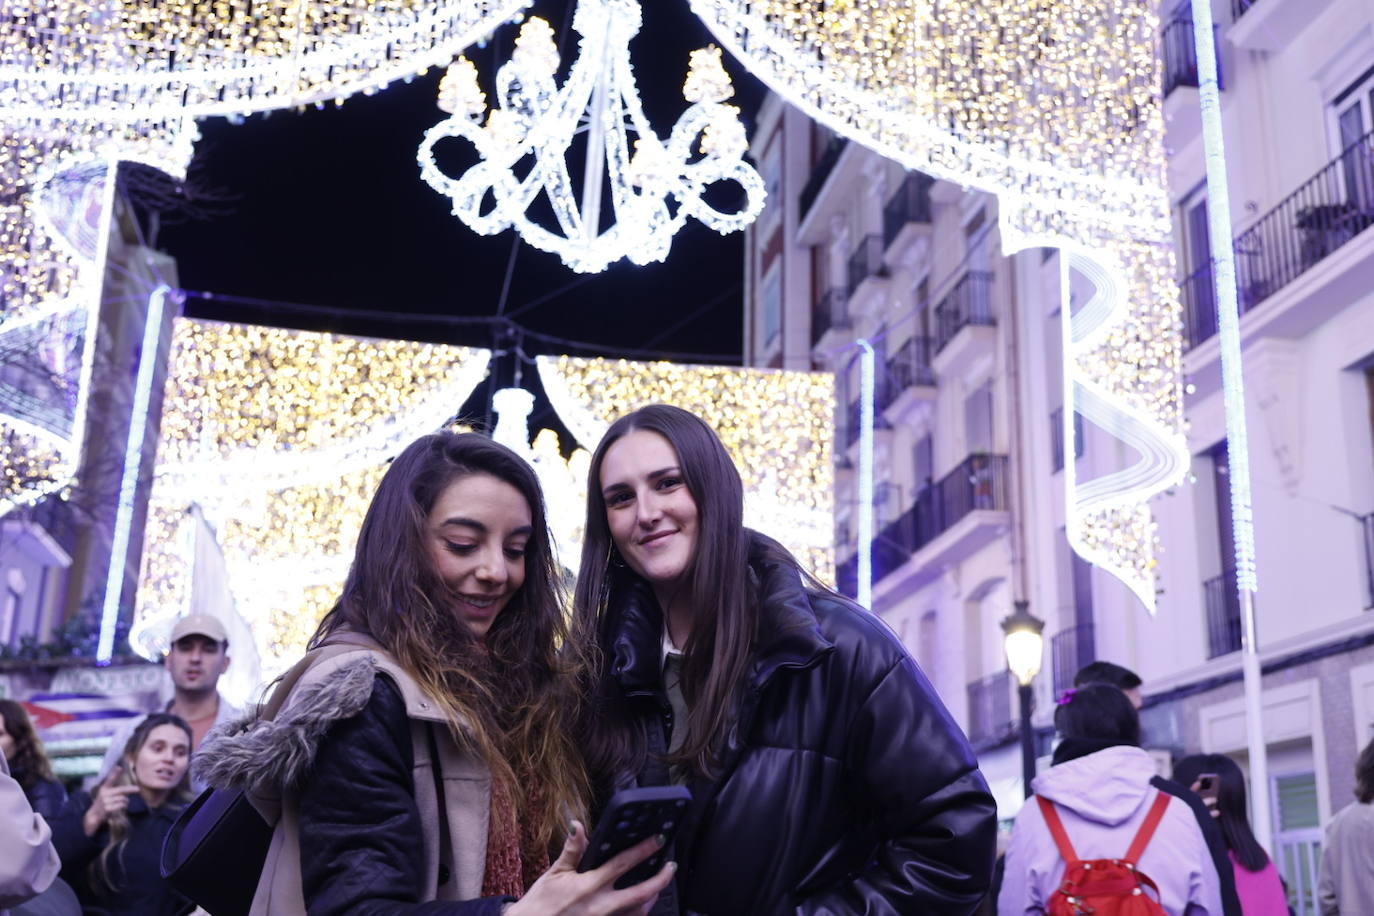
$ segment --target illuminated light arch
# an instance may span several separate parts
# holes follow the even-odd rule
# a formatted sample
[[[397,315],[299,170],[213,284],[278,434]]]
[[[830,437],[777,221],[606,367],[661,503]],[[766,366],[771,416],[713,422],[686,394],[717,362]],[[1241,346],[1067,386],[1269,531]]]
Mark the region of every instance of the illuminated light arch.
[[[1004,252],[1051,245],[1095,284],[1099,294],[1073,317],[1064,309],[1066,403],[1141,455],[1134,467],[1091,481],[1066,480],[1067,526],[1073,549],[1122,580],[1151,612],[1155,608],[1154,527],[1147,500],[1185,475],[1188,456],[1182,433],[1181,320],[1167,196],[1157,41],[1160,19],[1150,5],[1101,0],[1042,0],[993,4],[977,0],[691,0],[691,6],[725,47],[781,97],[820,122],[910,169],[996,194]],[[1075,420],[1067,409],[1061,434],[1069,441]]]
[[[321,0],[208,3],[86,0],[12,0],[0,18],[0,361],[27,317],[52,315],[81,346],[81,360],[47,368],[71,391],[73,428],[64,434],[31,423],[0,390],[0,514],[70,485],[80,457],[117,163],[136,160],[182,178],[198,134],[193,119],[213,115],[235,115],[342,99],[447,63],[456,54],[526,8],[531,0],[379,0],[363,4]],[[73,251],[66,233],[87,217],[89,251]],[[73,203],[96,203],[94,207],[72,211]]]

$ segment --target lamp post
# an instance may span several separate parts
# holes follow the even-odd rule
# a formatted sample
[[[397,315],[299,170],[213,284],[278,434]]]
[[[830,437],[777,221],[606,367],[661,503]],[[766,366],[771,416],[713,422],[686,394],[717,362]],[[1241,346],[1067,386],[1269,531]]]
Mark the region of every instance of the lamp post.
[[[1014,604],[1014,612],[1001,622],[1004,633],[1004,648],[1010,670],[1018,682],[1018,686],[1024,794],[1028,799],[1032,793],[1031,783],[1035,775],[1035,753],[1031,717],[1033,701],[1032,684],[1041,667],[1043,651],[1043,621],[1028,612],[1028,601],[1018,599]]]

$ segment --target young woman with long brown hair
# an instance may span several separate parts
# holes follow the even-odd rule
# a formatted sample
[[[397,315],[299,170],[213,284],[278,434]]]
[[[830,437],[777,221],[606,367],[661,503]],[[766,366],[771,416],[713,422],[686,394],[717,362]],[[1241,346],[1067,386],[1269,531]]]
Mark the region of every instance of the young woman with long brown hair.
[[[192,736],[189,724],[171,713],[154,713],[141,720],[127,741],[115,767],[91,793],[75,792],[52,824],[53,843],[62,861],[61,877],[74,889],[85,911],[120,916],[176,916],[190,911],[194,906],[164,882],[158,867],[163,841],[183,806],[190,800],[189,765]]]
[[[613,881],[657,848],[651,839],[593,872],[574,871],[587,842],[583,827],[568,822],[585,808],[586,777],[567,722],[576,707],[576,657],[568,643],[559,578],[537,479],[529,466],[509,450],[480,435],[439,433],[414,442],[391,463],[365,516],[351,569],[339,600],[320,624],[305,660],[288,674],[272,700],[279,712],[250,724],[242,734],[212,735],[198,755],[197,772],[209,785],[243,787],[261,809],[281,811],[252,908],[257,914],[352,913],[556,914],[637,912],[645,908],[671,877],[671,865],[639,885],[615,891]]]
[[[585,540],[575,602],[578,633],[598,650],[583,741],[600,799],[628,784],[686,783],[694,797],[673,853],[681,867],[655,913],[882,913],[963,914],[973,911],[988,887],[994,853],[995,807],[969,746],[916,664],[887,627],[849,601],[816,585],[781,545],[744,527],[742,481],[727,451],[705,421],[679,408],[651,404],[613,422],[591,459]]]
[[[58,814],[67,798],[67,792],[54,773],[42,743],[25,708],[18,701],[0,698],[0,753],[6,758],[11,776],[22,786],[32,809],[50,821]]]

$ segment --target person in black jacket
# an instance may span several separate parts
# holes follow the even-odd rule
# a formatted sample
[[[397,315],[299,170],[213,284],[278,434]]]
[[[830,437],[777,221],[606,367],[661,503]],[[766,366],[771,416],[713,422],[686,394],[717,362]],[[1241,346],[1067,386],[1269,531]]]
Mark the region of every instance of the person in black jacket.
[[[686,783],[694,797],[673,851],[679,864],[674,883],[660,897],[654,913],[745,914],[966,914],[975,909],[989,884],[995,845],[995,805],[966,740],[909,654],[886,625],[847,600],[816,585],[781,545],[743,527],[743,488],[737,469],[712,429],[695,415],[674,407],[651,404],[612,423],[591,460],[587,520],[574,608],[579,637],[599,649],[583,741],[600,798],[630,784]]]
[[[25,709],[18,701],[0,698],[0,751],[7,761],[11,776],[22,786],[32,809],[50,822],[58,813],[67,799],[67,793],[61,782],[57,780],[43,746]]]
[[[169,713],[153,713],[140,722],[127,742],[119,764],[91,795],[83,790],[73,794],[53,824],[53,843],[62,861],[61,877],[75,890],[85,912],[122,916],[179,916],[194,907],[161,878],[159,863],[163,841],[190,796],[189,767],[192,731],[182,719]]]

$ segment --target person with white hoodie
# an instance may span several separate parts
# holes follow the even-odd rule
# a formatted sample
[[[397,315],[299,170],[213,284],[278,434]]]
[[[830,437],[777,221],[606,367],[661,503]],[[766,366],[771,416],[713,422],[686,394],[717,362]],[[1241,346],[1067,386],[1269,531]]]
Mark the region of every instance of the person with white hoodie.
[[[1167,799],[1163,815],[1136,865],[1158,888],[1160,905],[1169,916],[1219,916],[1223,913],[1221,883],[1201,829],[1192,810],[1183,800],[1152,785],[1156,772],[1154,761],[1139,745],[1139,721],[1133,706],[1120,690],[1109,685],[1093,684],[1065,692],[1056,710],[1055,724],[1062,737],[1050,768],[1031,783],[1035,794],[1052,803],[1079,860],[1123,858],[1159,797]],[[1017,816],[1006,855],[1004,879],[998,899],[998,916],[1028,916],[1045,912],[1064,878],[1065,864],[1039,803],[1026,803]]]

